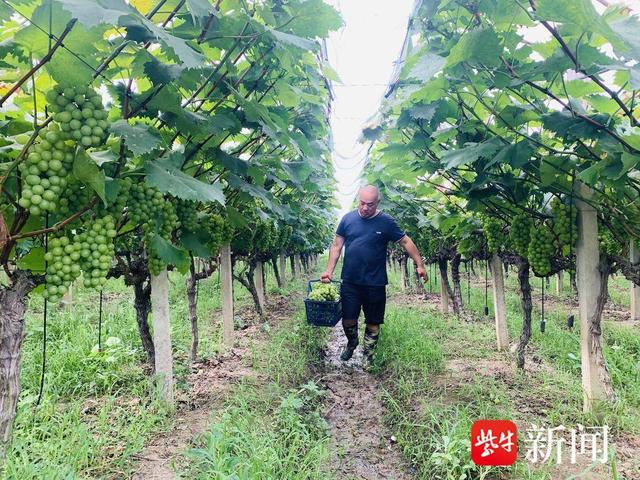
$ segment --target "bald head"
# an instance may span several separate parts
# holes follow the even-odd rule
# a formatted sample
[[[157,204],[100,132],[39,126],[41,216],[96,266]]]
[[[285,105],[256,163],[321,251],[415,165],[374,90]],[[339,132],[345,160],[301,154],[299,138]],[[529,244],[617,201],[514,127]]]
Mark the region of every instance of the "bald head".
[[[380,194],[378,188],[372,185],[367,185],[360,188],[358,196],[359,197],[358,210],[362,218],[367,218],[375,215],[380,199]]]

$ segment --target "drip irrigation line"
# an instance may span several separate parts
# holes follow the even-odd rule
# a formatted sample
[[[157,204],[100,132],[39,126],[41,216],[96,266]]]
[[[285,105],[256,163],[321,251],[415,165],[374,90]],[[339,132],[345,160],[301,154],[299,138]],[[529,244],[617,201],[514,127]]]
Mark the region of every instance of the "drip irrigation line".
[[[470,275],[470,271],[468,265],[468,263],[465,263],[465,269],[467,280],[467,304],[470,309],[471,303],[471,292]]]
[[[48,302],[47,298],[44,298],[43,319],[43,335],[42,356],[41,373],[39,391],[36,403],[36,407],[40,404],[44,390],[44,386],[46,367],[46,360],[47,328],[48,306]],[[44,281],[45,293],[47,290],[47,277],[46,272],[48,268],[48,262],[45,258],[45,269]],[[45,257],[48,252],[48,231],[45,234]],[[48,228],[49,220],[49,213],[46,211],[45,218],[45,227]]]
[[[541,279],[541,289],[542,287],[541,294],[541,321],[540,328],[541,334],[545,332],[546,325],[545,316],[545,279],[543,276]]]
[[[485,300],[484,311],[484,315],[487,316],[489,315],[488,298],[488,260],[486,260],[485,263]]]
[[[103,290],[101,289],[99,293],[99,306],[98,339],[98,351],[100,352],[102,349],[102,344],[101,340],[102,336],[102,327],[103,305]]]

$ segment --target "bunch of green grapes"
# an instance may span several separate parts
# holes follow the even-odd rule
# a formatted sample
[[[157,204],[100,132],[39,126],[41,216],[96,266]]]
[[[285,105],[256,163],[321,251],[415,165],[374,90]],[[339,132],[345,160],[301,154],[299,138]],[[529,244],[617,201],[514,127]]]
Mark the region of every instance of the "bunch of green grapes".
[[[148,258],[148,262],[149,270],[153,275],[159,275],[162,271],[162,270],[166,268],[166,263],[155,254],[151,252]]]
[[[114,219],[110,214],[93,220],[87,224],[85,230],[74,238],[74,242],[80,244],[81,266],[84,276],[84,286],[95,288],[103,286],[107,281],[106,277],[109,270],[115,253],[114,248],[114,239],[116,235],[116,228]]]
[[[609,229],[604,228],[600,228],[598,234],[599,243],[599,247],[600,251],[605,253],[608,255],[622,255],[622,245],[617,241],[615,237]]]
[[[202,227],[205,230],[207,238],[207,245],[212,255],[218,254],[221,246],[230,242],[232,235],[232,230],[230,225],[220,214],[211,214],[204,217],[202,221]]]
[[[257,225],[253,239],[253,244],[254,252],[263,254],[268,253],[275,247],[275,243],[277,240],[277,235],[274,222],[270,221],[261,222]]]
[[[87,187],[81,182],[71,177],[66,188],[58,201],[59,203],[58,212],[62,215],[67,217],[79,211],[88,205],[94,194],[93,190]]]
[[[514,217],[510,227],[509,237],[514,251],[522,257],[527,258],[532,226],[533,222],[531,218],[525,214],[519,214]]]
[[[541,276],[545,276],[551,272],[551,265],[550,260],[555,251],[554,242],[554,237],[550,229],[546,225],[542,224],[531,229],[530,240],[527,257],[536,274]]]
[[[335,285],[330,283],[316,283],[312,285],[312,289],[308,296],[309,299],[315,301],[325,301],[334,302],[338,300],[339,296],[338,291]]]
[[[41,130],[38,134],[39,140],[29,147],[25,161],[19,167],[22,175],[23,185],[21,196],[18,201],[20,206],[29,210],[31,214],[38,215],[45,211],[53,212],[57,211],[59,197],[67,185],[69,174],[73,164],[74,156],[72,147],[66,144],[61,133],[56,126],[52,125]]]
[[[577,209],[563,203],[556,197],[550,202],[553,215],[552,228],[557,240],[556,245],[558,249],[563,249],[564,246],[569,246],[570,243],[575,244],[577,237],[577,226],[576,222],[577,214]],[[570,213],[572,218],[570,220]]]
[[[107,120],[108,115],[103,105],[100,95],[91,88],[83,86],[67,86],[57,85],[47,93],[46,98],[51,110],[54,114],[53,118],[60,126],[65,138],[75,140],[85,148],[96,147],[104,144],[108,136],[109,124]]]
[[[172,201],[166,200],[157,212],[155,224],[155,231],[152,223],[148,223],[143,224],[144,239],[149,258],[149,269],[152,274],[157,275],[166,267],[166,263],[160,257],[153,246],[153,239],[156,233],[161,237],[170,242],[172,241],[173,232],[181,226],[176,211],[176,207]]]
[[[180,221],[181,230],[186,231],[194,232],[198,230],[200,226],[198,215],[199,202],[184,200],[179,199],[177,202],[176,209],[178,217]]]
[[[81,244],[70,240],[65,234],[48,239],[48,250],[45,255],[45,259],[47,263],[46,278],[46,288],[43,294],[43,297],[54,303],[58,302],[68,289],[70,285],[81,273],[81,267],[79,261],[81,257]]]
[[[150,272],[157,276],[167,265],[158,256],[153,247],[153,239],[156,233],[168,241],[172,240],[173,231],[180,226],[174,202],[169,199],[165,199],[163,194],[154,187],[148,186],[143,182],[131,184],[129,207],[129,218],[133,223],[142,225],[144,243],[147,248]]]
[[[499,252],[502,246],[506,245],[507,241],[507,237],[504,232],[502,222],[496,218],[490,217],[483,217],[483,230],[487,243],[488,252],[494,253]]]
[[[289,225],[281,225],[277,230],[277,234],[276,247],[280,253],[286,250],[290,242],[293,231],[293,227]]]
[[[133,180],[129,177],[125,177],[117,180],[119,187],[118,193],[114,202],[110,203],[106,208],[106,213],[110,214],[116,219],[120,219],[124,213],[126,207],[129,201]]]
[[[233,253],[242,256],[246,256],[250,254],[252,249],[254,232],[247,226],[245,226],[236,230],[232,241],[231,246]]]
[[[150,225],[155,220],[157,211],[161,208],[164,201],[164,195],[155,188],[147,185],[142,181],[132,185],[130,191],[130,201],[128,207],[129,220],[134,224]]]

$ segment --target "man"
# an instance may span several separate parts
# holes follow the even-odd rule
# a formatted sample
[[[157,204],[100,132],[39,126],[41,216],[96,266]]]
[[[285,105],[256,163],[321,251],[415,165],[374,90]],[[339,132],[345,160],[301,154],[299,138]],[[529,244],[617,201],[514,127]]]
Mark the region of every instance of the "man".
[[[363,358],[365,366],[370,366],[373,358],[373,352],[378,340],[380,326],[384,320],[386,297],[385,287],[388,282],[386,268],[387,245],[390,240],[401,245],[415,262],[418,274],[424,281],[428,279],[422,259],[415,244],[400,228],[392,217],[378,210],[381,195],[375,186],[368,185],[359,189],[359,203],[357,209],[346,214],[339,223],[334,240],[330,248],[328,265],[321,277],[322,282],[330,282],[344,244],[345,252],[341,278],[342,321],[347,343],[340,357],[344,362],[351,358],[358,344],[358,319],[361,308],[364,313],[366,325],[364,339]]]

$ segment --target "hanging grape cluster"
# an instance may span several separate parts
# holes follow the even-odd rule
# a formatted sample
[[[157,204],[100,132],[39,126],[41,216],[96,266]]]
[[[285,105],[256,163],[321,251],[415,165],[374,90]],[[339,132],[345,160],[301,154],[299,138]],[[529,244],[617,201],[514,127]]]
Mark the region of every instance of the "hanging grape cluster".
[[[275,242],[275,246],[277,253],[281,253],[287,250],[290,242],[293,231],[293,227],[289,225],[280,225],[277,229],[277,239]]]
[[[197,202],[179,199],[176,205],[176,209],[177,215],[180,221],[180,227],[182,231],[186,231],[193,232],[197,231],[199,227],[198,212],[199,203]]]
[[[272,250],[275,248],[278,237],[276,230],[275,223],[272,221],[265,221],[257,223],[253,241],[254,251],[259,254],[271,256]]]
[[[522,257],[527,258],[528,256],[528,249],[530,241],[531,230],[533,223],[530,217],[525,214],[519,214],[514,217],[510,227],[509,237],[514,251]]]
[[[207,236],[207,245],[208,249],[212,255],[218,255],[221,246],[229,243],[233,235],[233,230],[230,224],[221,215],[213,213],[205,216],[202,221],[202,227],[205,231]]]
[[[598,235],[599,245],[600,251],[607,254],[611,256],[616,255],[621,255],[622,251],[622,246],[616,239],[612,232],[608,229],[599,229]]]
[[[56,85],[53,89],[46,93],[46,97],[49,107],[54,113],[53,119],[59,124],[65,138],[75,140],[85,148],[101,146],[105,142],[108,136],[109,124],[107,120],[108,115],[103,106],[101,96],[91,88],[79,85],[73,86]]]
[[[81,244],[81,266],[84,277],[84,286],[94,288],[103,286],[107,281],[106,277],[109,270],[115,253],[113,240],[116,235],[115,223],[112,216],[109,215],[93,220],[82,233],[76,236],[73,242]]]
[[[115,224],[112,216],[108,215],[88,221],[82,228],[82,232],[74,235],[72,239],[65,235],[61,235],[50,239],[48,243],[48,250],[44,257],[48,264],[46,272],[47,286],[43,296],[56,304],[68,289],[70,285],[82,272],[84,276],[84,287],[95,288],[103,286],[107,281],[106,277],[111,265],[114,254],[114,247],[113,240],[116,235]]]
[[[482,221],[484,234],[487,241],[487,248],[490,253],[496,253],[500,251],[501,247],[507,243],[507,237],[504,231],[502,222],[496,218],[490,217],[483,217]]]
[[[46,276],[46,288],[43,294],[44,298],[52,302],[57,303],[68,289],[71,284],[81,273],[81,268],[79,263],[82,247],[80,243],[71,241],[65,234],[48,239],[48,250],[44,257],[47,263]]]
[[[21,207],[28,209],[31,214],[38,215],[46,211],[51,212],[57,212],[59,195],[65,190],[74,159],[73,148],[66,144],[61,133],[55,125],[50,125],[39,132],[37,141],[28,148],[25,162],[20,164],[20,170],[23,181],[23,188],[18,202]]]
[[[540,276],[547,276],[551,271],[551,264],[550,260],[555,251],[554,242],[554,237],[550,229],[545,224],[540,224],[531,229],[531,237],[528,249],[528,259],[535,273]]]
[[[118,182],[119,188],[116,199],[105,208],[106,212],[118,220],[123,215],[131,194],[131,189],[133,185],[133,180],[129,177],[125,177],[114,181]]]
[[[79,211],[84,207],[88,205],[94,193],[91,189],[83,185],[84,184],[73,177],[70,177],[67,186],[59,200],[59,207],[58,212],[63,216],[68,216]]]
[[[180,226],[174,203],[170,199],[165,199],[163,194],[154,187],[146,185],[143,181],[132,185],[129,207],[130,220],[135,224],[140,224],[143,230],[144,242],[147,249],[150,272],[155,275],[159,274],[166,266],[165,262],[161,260],[153,245],[153,241],[156,234],[170,242],[172,238],[173,231]]]
[[[553,216],[552,225],[553,232],[556,238],[556,247],[560,250],[562,250],[564,254],[568,255],[570,250],[569,246],[574,247],[577,237],[577,226],[576,222],[577,214],[577,209],[561,202],[556,196],[551,202],[551,207]]]

